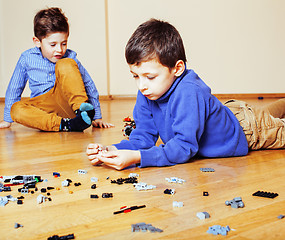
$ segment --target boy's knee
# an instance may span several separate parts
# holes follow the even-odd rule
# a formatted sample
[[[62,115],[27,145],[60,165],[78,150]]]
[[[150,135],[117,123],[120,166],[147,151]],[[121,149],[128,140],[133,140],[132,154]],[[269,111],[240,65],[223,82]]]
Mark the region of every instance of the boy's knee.
[[[13,121],[17,122],[17,119],[20,117],[21,113],[21,109],[22,105],[21,101],[14,103],[11,108],[10,114]]]
[[[66,71],[68,72],[71,68],[76,67],[77,67],[77,64],[74,59],[68,58],[65,58],[58,60],[55,67],[55,71],[65,72]]]

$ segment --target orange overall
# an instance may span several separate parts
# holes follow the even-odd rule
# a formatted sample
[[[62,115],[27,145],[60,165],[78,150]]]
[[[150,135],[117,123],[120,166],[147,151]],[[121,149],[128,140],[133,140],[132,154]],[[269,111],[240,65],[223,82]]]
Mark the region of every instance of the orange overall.
[[[73,118],[77,115],[73,112],[78,109],[83,102],[88,102],[88,98],[86,93],[84,84],[76,62],[72,59],[68,58],[60,59],[56,64],[55,69],[56,78],[54,87],[48,92],[42,95],[32,98],[22,100],[13,104],[11,110],[11,116],[14,121],[29,127],[39,129],[45,131],[59,131],[62,118]]]

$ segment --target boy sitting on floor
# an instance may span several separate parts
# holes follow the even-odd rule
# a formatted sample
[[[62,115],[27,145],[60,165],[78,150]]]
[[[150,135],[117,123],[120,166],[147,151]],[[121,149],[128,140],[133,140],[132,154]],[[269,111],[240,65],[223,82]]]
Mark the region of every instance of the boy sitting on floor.
[[[5,100],[4,121],[0,121],[0,128],[6,128],[10,127],[13,121],[17,122],[26,126],[46,131],[82,131],[92,125],[96,127],[110,127],[111,124],[102,122],[102,119],[98,92],[90,76],[86,70],[77,59],[74,51],[67,49],[67,42],[69,34],[69,27],[68,20],[59,8],[48,8],[38,12],[34,18],[34,34],[33,41],[36,47],[23,52],[18,61],[6,92]],[[29,79],[29,86],[31,90],[31,98],[27,99],[21,100],[21,96],[27,82]]]
[[[139,90],[137,95],[137,99],[133,114],[137,127],[132,131],[128,140],[124,140],[112,146],[103,146],[97,143],[88,145],[86,152],[92,164],[97,165],[102,163],[119,170],[123,169],[133,164],[137,164],[141,167],[154,166],[167,166],[186,162],[196,155],[203,157],[226,157],[243,156],[248,153],[248,149],[272,148],[283,148],[285,143],[284,121],[278,118],[274,118],[267,109],[253,109],[244,102],[232,100],[223,105],[216,97],[211,94],[211,90],[199,77],[194,71],[186,68],[186,61],[185,52],[182,40],[177,30],[167,22],[152,19],[139,26],[128,41],[125,52],[126,59]],[[275,117],[284,117],[285,113],[285,101],[281,100],[269,107],[274,113]],[[160,136],[164,144],[156,146],[157,141]]]

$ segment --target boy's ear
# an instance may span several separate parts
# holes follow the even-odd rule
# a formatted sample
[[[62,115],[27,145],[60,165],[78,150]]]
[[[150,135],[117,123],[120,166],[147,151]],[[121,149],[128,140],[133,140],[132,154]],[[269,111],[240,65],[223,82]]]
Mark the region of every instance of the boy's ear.
[[[41,46],[41,42],[37,37],[33,37],[33,41],[36,47],[40,48]]]
[[[184,72],[185,68],[185,66],[184,61],[180,60],[179,59],[176,63],[175,68],[175,76],[178,77]]]

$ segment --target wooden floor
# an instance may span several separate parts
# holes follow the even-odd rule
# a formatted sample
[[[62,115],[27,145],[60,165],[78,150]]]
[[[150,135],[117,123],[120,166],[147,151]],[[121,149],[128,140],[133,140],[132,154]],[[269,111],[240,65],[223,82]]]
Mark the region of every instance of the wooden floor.
[[[230,226],[231,230],[226,238],[243,240],[256,239],[285,239],[285,219],[276,218],[281,214],[285,214],[285,150],[269,150],[250,152],[246,157],[231,158],[203,159],[184,164],[171,167],[157,168],[133,168],[121,171],[117,171],[104,166],[98,167],[91,166],[85,154],[86,145],[91,142],[98,142],[104,144],[116,143],[122,139],[123,118],[132,114],[134,100],[114,100],[101,102],[104,119],[116,125],[113,129],[88,129],[83,133],[70,133],[60,132],[54,133],[40,132],[14,123],[10,129],[0,130],[0,176],[35,174],[48,181],[36,184],[39,189],[49,186],[61,188],[58,190],[50,190],[51,200],[38,205],[36,198],[41,193],[30,194],[21,194],[17,192],[18,186],[12,187],[12,192],[1,192],[0,197],[10,194],[14,197],[25,196],[23,205],[19,205],[15,202],[10,202],[4,207],[0,207],[0,239],[46,239],[53,235],[65,235],[73,233],[77,239],[223,239],[225,236],[214,236],[207,233],[208,228],[213,225]],[[130,184],[117,185],[109,183],[111,179],[124,178],[128,177],[129,173],[139,173],[139,182],[144,182],[156,186],[155,190],[138,191]],[[163,233],[137,232],[131,232],[131,224],[145,222],[163,230]],[[235,197],[242,197],[245,204],[244,208],[235,209],[225,205],[225,201]],[[251,195],[259,190],[277,193],[280,195],[274,199],[255,197]],[[146,204],[146,208],[135,210],[131,212],[114,215],[122,206],[133,206]],[[187,181],[183,184],[169,183],[164,179],[167,177],[178,177]],[[207,212],[212,216],[208,219],[202,221],[196,217],[196,212]],[[62,187],[61,182],[67,178],[73,181],[71,187]],[[99,179],[96,189],[91,189],[91,176]],[[214,168],[215,172],[204,173],[200,171],[201,166]],[[172,208],[173,201],[182,201],[185,206],[181,208]],[[167,188],[175,189],[176,193],[172,195],[167,195],[162,192]],[[101,197],[102,193],[113,193],[113,198],[105,199]],[[251,101],[255,104],[264,105],[272,100]],[[88,171],[87,175],[80,175],[76,172],[80,168]],[[60,178],[54,178],[52,173],[56,171],[62,174]],[[90,194],[98,194],[100,199],[90,199]],[[24,226],[14,230],[14,223],[19,223]],[[2,117],[4,104],[0,102],[0,113]],[[203,196],[203,191],[208,191],[210,196]],[[81,186],[75,187],[73,183],[81,182]]]

